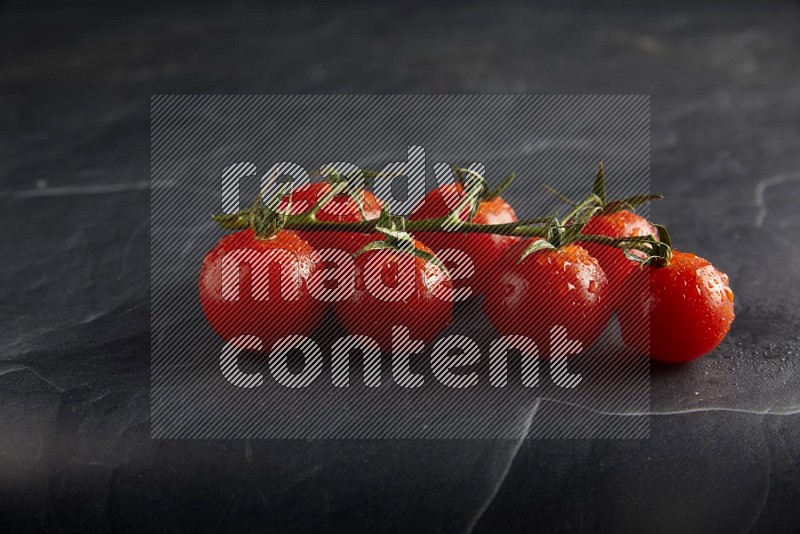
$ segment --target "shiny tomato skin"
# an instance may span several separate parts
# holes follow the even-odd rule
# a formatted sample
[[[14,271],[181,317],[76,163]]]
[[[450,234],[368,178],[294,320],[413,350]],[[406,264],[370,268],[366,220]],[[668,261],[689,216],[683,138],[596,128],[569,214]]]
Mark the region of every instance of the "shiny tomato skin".
[[[360,222],[366,220],[373,220],[380,217],[382,204],[372,193],[366,190],[360,191],[364,217],[360,212],[355,201],[348,194],[339,194],[333,197],[317,214],[317,220],[328,222]],[[367,233],[328,231],[310,231],[296,230],[297,234],[308,242],[316,250],[327,248],[335,248],[350,253],[354,253],[375,238],[375,234]],[[295,215],[309,211],[315,203],[323,198],[330,191],[332,186],[327,181],[319,181],[296,188],[292,193],[292,206],[290,213]],[[285,202],[289,197],[283,197]]]
[[[391,250],[375,250],[360,254],[355,258],[356,274],[355,291],[349,299],[333,303],[336,317],[350,334],[367,336],[377,341],[383,352],[388,353],[398,348],[392,346],[392,330],[395,325],[407,328],[410,339],[428,343],[452,323],[453,287],[449,276],[433,263],[407,253]],[[413,290],[404,300],[390,301],[376,297],[368,288],[365,277],[369,273],[380,273],[381,280],[389,287],[397,283],[396,262],[404,260],[413,262]],[[419,249],[431,253],[431,249],[415,239],[414,245]],[[367,270],[367,264],[375,265],[375,269]]]
[[[209,323],[219,336],[227,341],[243,335],[251,335],[259,337],[263,344],[262,351],[267,352],[278,338],[291,335],[308,335],[314,330],[321,320],[325,307],[322,303],[312,298],[307,287],[308,278],[318,267],[316,254],[308,243],[291,231],[282,231],[272,238],[264,240],[256,239],[252,228],[224,236],[204,257],[199,280],[199,295],[202,308]],[[222,290],[223,260],[230,254],[242,255],[238,293],[235,297],[224,296]],[[266,259],[270,254],[286,254],[288,266],[285,272],[291,288],[296,290],[297,300],[287,299],[288,294],[281,289],[279,264],[272,266]],[[254,280],[257,276],[269,276],[267,286],[257,284],[262,288],[266,287],[266,298],[256,298]]]
[[[475,294],[484,294],[491,279],[496,276],[496,262],[513,244],[519,241],[520,237],[489,234],[450,232],[414,232],[415,236],[427,245],[437,254],[446,249],[455,249],[465,252],[470,258],[473,264],[474,271],[471,277],[454,281],[454,287],[458,289],[469,286]],[[464,188],[459,184],[449,184],[430,191],[408,219],[413,220],[441,217],[451,212],[464,195]],[[479,204],[472,222],[476,224],[501,224],[514,222],[518,220],[512,206],[499,196],[492,199],[482,200]],[[469,210],[464,210],[460,215],[461,221],[468,221]]]
[[[501,268],[485,298],[483,308],[497,331],[503,335],[522,335],[534,340],[541,356],[549,356],[551,329],[558,326],[566,328],[568,339],[580,341],[583,351],[594,343],[604,330],[609,320],[610,312],[607,302],[609,288],[607,279],[597,260],[578,244],[569,244],[557,249],[541,249],[530,254],[518,264],[518,259],[532,241],[524,240],[509,249],[501,262]]]
[[[673,364],[684,363],[698,358],[714,350],[726,336],[735,317],[733,292],[730,288],[728,276],[715,268],[708,261],[693,254],[673,251],[673,255],[668,265],[661,267],[646,267],[649,283],[645,290],[636,298],[625,301],[619,311],[620,324],[623,341],[630,347],[647,354],[655,361]]]
[[[612,307],[616,307],[620,301],[632,298],[638,288],[643,287],[647,282],[639,263],[626,258],[622,249],[597,243],[581,242],[581,246],[587,250],[598,262],[604,271],[609,282],[609,302]],[[602,214],[592,217],[582,230],[582,234],[591,234],[617,238],[628,237],[658,236],[657,229],[646,219],[626,209],[608,214]]]

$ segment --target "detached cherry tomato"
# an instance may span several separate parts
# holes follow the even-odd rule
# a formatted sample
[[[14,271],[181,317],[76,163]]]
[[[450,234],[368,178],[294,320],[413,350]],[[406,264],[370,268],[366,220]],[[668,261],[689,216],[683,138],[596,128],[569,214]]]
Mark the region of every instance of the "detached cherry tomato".
[[[472,261],[474,271],[471,277],[454,280],[454,288],[471,287],[474,293],[482,294],[486,290],[488,281],[496,276],[496,262],[513,244],[519,241],[520,237],[488,234],[449,232],[415,232],[415,236],[428,245],[438,255],[446,249],[455,249],[466,253]],[[464,196],[464,187],[460,184],[449,184],[430,191],[408,219],[413,220],[440,217],[449,214]],[[500,224],[514,222],[518,220],[513,208],[499,196],[493,198],[480,200],[472,222],[476,224]],[[468,221],[469,211],[468,207],[458,215],[462,221]],[[446,266],[450,267],[446,257],[444,257]]]
[[[317,214],[318,220],[329,222],[358,222],[377,219],[381,213],[381,204],[371,192],[362,189],[360,193],[364,216],[360,212],[358,205],[352,197],[344,193],[336,195],[325,204]],[[374,234],[367,233],[324,231],[298,231],[297,234],[310,243],[315,250],[326,248],[334,248],[353,253],[375,238]],[[292,192],[292,206],[290,213],[295,215],[307,212],[318,201],[322,199],[328,194],[332,187],[327,181],[320,181],[299,187]],[[283,201],[288,201],[288,195]]]
[[[624,252],[618,248],[597,243],[582,242],[581,246],[587,250],[598,262],[605,273],[610,285],[609,300],[611,306],[616,306],[621,300],[625,300],[633,296],[637,287],[642,287],[646,282],[646,277],[641,273],[640,264],[625,257]],[[652,236],[657,238],[658,234],[657,229],[644,218],[628,210],[622,210],[608,214],[602,214],[592,217],[582,230],[582,234],[591,234],[616,238]]]
[[[510,248],[501,262],[501,267],[484,301],[483,308],[497,331],[503,335],[523,335],[536,342],[540,355],[548,357],[552,328],[561,326],[567,330],[568,339],[580,341],[584,351],[602,334],[611,313],[607,304],[609,286],[605,274],[595,258],[577,244],[569,244],[557,249],[545,248],[532,252],[518,263],[523,252],[532,241],[524,240]]]
[[[376,340],[384,353],[399,349],[392,346],[392,327],[406,327],[410,338],[427,344],[452,323],[453,293],[452,282],[447,273],[431,262],[407,252],[388,249],[366,251],[355,258],[356,274],[355,291],[349,299],[333,303],[337,318],[350,334],[369,336]],[[432,254],[431,250],[415,239],[413,245],[419,250]]]
[[[727,276],[704,259],[692,254],[675,251],[668,265],[661,267],[647,266],[645,271],[649,277],[649,287],[635,298],[626,300],[619,309],[619,315],[622,337],[627,346],[649,354],[652,359],[667,363],[684,363],[703,356],[717,347],[727,334],[734,319],[734,296]]]
[[[324,305],[309,295],[307,285],[310,276],[317,268],[316,254],[308,243],[290,231],[282,231],[270,239],[257,239],[252,228],[224,236],[204,257],[199,280],[199,291],[201,306],[209,323],[219,336],[228,341],[243,335],[259,336],[263,344],[262,351],[268,351],[277,339],[290,335],[309,335],[318,324],[324,311]]]

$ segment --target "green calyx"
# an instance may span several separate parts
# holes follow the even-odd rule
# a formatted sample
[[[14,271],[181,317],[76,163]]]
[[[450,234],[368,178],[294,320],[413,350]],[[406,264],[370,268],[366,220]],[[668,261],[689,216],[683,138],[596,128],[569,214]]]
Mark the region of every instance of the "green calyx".
[[[476,187],[478,183],[480,188],[475,197],[478,201],[492,201],[501,195],[513,182],[516,178],[516,173],[512,172],[501,181],[495,188],[491,188],[483,175],[469,168],[457,167],[453,167],[454,172],[458,182],[466,192],[472,187]]]
[[[256,199],[251,207],[248,220],[250,227],[254,230],[256,239],[263,240],[267,240],[272,238],[285,228],[291,208],[292,200],[290,191],[287,206],[285,212],[281,211],[278,207],[289,185],[285,183],[281,186],[276,194],[266,206],[263,202],[261,193]]]
[[[364,204],[364,192],[370,181],[369,175],[365,172],[356,173],[356,176],[343,176],[333,169],[326,168],[321,172],[331,186],[331,191],[321,199],[317,203],[312,209],[313,214],[318,213],[322,206],[336,196],[342,194],[348,196],[356,205],[362,218],[367,219]]]
[[[438,257],[431,253],[417,247],[413,236],[406,231],[406,220],[402,217],[393,216],[389,211],[388,206],[384,206],[378,223],[374,229],[384,235],[384,239],[370,242],[355,253],[354,257],[371,251],[382,250],[389,250],[413,256],[433,264],[443,272],[449,276],[448,270]]]
[[[603,210],[598,204],[599,196],[594,192],[584,200],[578,203],[570,202],[571,208],[569,212],[561,218],[554,216],[545,224],[545,239],[535,241],[524,250],[517,263],[521,262],[531,254],[537,251],[550,248],[556,249],[579,240],[583,237],[582,230],[592,217]]]
[[[614,245],[621,247],[627,259],[646,265],[660,266],[668,264],[672,254],[671,239],[667,230],[664,226],[654,224],[658,231],[659,239],[647,238],[634,242],[623,240]],[[634,212],[640,206],[652,201],[664,199],[662,195],[656,194],[644,194],[631,196],[620,199],[608,200],[606,196],[606,182],[604,165],[601,161],[593,183],[592,194],[600,200],[598,205],[601,209],[600,214],[610,214],[618,211],[627,210]],[[644,254],[635,254],[634,250]]]
[[[608,214],[623,210],[628,210],[633,211],[640,206],[652,201],[663,199],[663,195],[655,194],[644,194],[631,196],[620,199],[608,200],[606,197],[606,183],[604,165],[600,161],[593,185],[592,193],[599,199],[603,214]]]
[[[625,210],[635,211],[637,208],[649,202],[663,199],[663,195],[657,194],[646,194],[634,195],[618,199],[607,199],[605,168],[603,162],[599,162],[598,169],[593,181],[591,193],[586,199],[592,199],[597,207],[601,208],[600,213],[605,214],[610,214],[618,211]],[[567,197],[548,184],[542,184],[542,187],[559,198],[563,202],[574,207],[578,204]]]
[[[656,224],[652,225],[656,227],[658,234],[658,239],[644,242],[644,247],[635,248],[641,252],[645,252],[643,256],[632,253],[633,246],[629,249],[622,249],[628,259],[641,263],[643,265],[650,265],[656,267],[660,267],[667,266],[671,259],[673,251],[671,237],[666,227]]]
[[[543,239],[539,239],[532,242],[523,252],[517,260],[517,264],[522,263],[527,257],[536,252],[543,250],[552,250],[557,248],[549,240]]]
[[[539,250],[561,247],[573,242],[593,242],[620,248],[628,259],[646,265],[667,265],[672,253],[671,240],[665,227],[655,224],[660,238],[656,239],[651,236],[623,238],[612,238],[600,235],[582,234],[583,229],[592,217],[596,215],[613,213],[625,209],[632,211],[645,203],[663,198],[661,195],[650,194],[636,195],[620,199],[607,200],[606,179],[604,165],[600,161],[592,186],[591,192],[582,202],[575,202],[547,184],[542,186],[572,208],[561,220],[555,217],[546,225],[546,240],[535,241],[524,251],[518,261],[522,261],[531,254]]]
[[[531,254],[538,251],[548,249],[556,249],[579,240],[583,237],[582,230],[591,218],[601,210],[596,204],[594,195],[592,195],[582,202],[575,205],[563,218],[553,217],[545,224],[545,235],[543,239],[533,241],[523,252],[517,262],[521,262]]]

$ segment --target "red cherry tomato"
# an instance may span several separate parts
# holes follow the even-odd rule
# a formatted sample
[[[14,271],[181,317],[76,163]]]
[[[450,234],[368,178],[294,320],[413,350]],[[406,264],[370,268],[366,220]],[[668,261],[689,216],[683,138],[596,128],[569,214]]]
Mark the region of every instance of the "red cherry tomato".
[[[523,335],[536,342],[540,355],[548,357],[553,327],[564,327],[570,340],[580,341],[584,351],[600,336],[608,321],[610,312],[607,305],[608,283],[605,274],[595,258],[577,244],[569,244],[557,249],[547,248],[534,251],[518,264],[518,259],[532,240],[524,240],[510,248],[501,262],[501,268],[485,298],[483,308],[497,331],[503,335]]]
[[[716,348],[725,337],[734,318],[734,296],[727,276],[704,259],[692,254],[674,251],[669,264],[662,267],[649,266],[644,269],[649,276],[649,286],[637,298],[624,300],[619,311],[619,315],[622,337],[627,346],[649,354],[652,359],[667,363],[684,363],[700,357]]]
[[[625,257],[624,252],[619,248],[597,243],[584,242],[580,244],[597,260],[606,275],[610,285],[609,302],[612,307],[617,305],[621,300],[632,298],[636,289],[646,284],[646,278],[640,268],[640,264]],[[658,234],[657,229],[644,218],[627,210],[622,210],[613,213],[597,215],[591,218],[582,230],[582,234],[591,234],[617,238],[628,237],[651,236],[657,238]]]
[[[262,351],[268,351],[277,339],[290,335],[309,335],[318,324],[324,311],[324,305],[309,295],[307,286],[308,278],[317,270],[317,258],[311,246],[293,232],[283,231],[269,239],[256,239],[252,228],[224,236],[204,257],[199,280],[199,295],[202,308],[209,323],[219,336],[228,341],[243,335],[258,336],[262,342]]]
[[[381,204],[371,192],[362,189],[360,193],[364,216],[360,212],[357,204],[351,196],[343,193],[335,196],[327,202],[317,214],[318,220],[329,222],[358,222],[377,219],[381,213]],[[376,238],[374,234],[366,233],[327,231],[303,231],[297,230],[297,234],[310,243],[315,250],[326,248],[335,248],[352,254]],[[320,181],[299,187],[292,192],[292,206],[290,213],[294,215],[308,212],[316,202],[324,198],[333,187],[326,181]],[[285,203],[281,206],[285,210]],[[288,196],[283,199],[286,202]]]
[[[446,267],[451,268],[446,256],[440,254],[446,249],[454,249],[466,253],[472,262],[474,271],[471,277],[453,280],[455,289],[471,287],[474,293],[483,294],[489,281],[496,276],[496,262],[513,244],[519,241],[519,237],[490,234],[431,232],[415,232],[415,236],[429,246],[438,255],[444,258]],[[413,220],[440,217],[450,213],[464,196],[464,187],[459,184],[449,184],[430,191],[408,219]],[[499,196],[494,198],[480,201],[472,222],[476,224],[503,224],[517,221],[517,217],[512,207]],[[461,221],[467,221],[470,209],[465,209],[460,215]]]
[[[383,249],[369,251],[358,255],[355,260],[356,272],[355,290],[350,299],[334,302],[334,310],[339,321],[350,334],[368,336],[377,341],[384,353],[398,349],[392,346],[392,327],[406,327],[411,339],[428,343],[452,323],[453,293],[452,283],[447,273],[429,261],[406,252]],[[415,240],[414,247],[428,253],[432,253],[428,247]]]

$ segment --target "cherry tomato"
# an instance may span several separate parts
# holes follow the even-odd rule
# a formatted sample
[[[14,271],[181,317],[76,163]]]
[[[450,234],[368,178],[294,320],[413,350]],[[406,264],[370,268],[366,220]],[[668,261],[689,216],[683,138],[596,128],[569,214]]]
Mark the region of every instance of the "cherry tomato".
[[[587,250],[598,262],[605,273],[610,285],[609,302],[612,307],[617,305],[621,300],[632,298],[637,289],[646,285],[646,277],[640,268],[640,264],[625,257],[624,252],[619,248],[597,243],[584,242],[580,245]],[[591,234],[617,238],[628,237],[658,236],[657,229],[644,218],[628,210],[623,210],[607,214],[602,214],[592,217],[582,230],[582,234]]]
[[[650,266],[645,268],[649,278],[649,286],[635,298],[624,301],[619,311],[621,331],[624,342],[630,347],[650,355],[652,359],[667,363],[684,363],[700,357],[716,348],[726,335],[734,318],[734,296],[727,276],[704,259],[692,254],[674,251],[668,265],[661,267]]]
[[[329,222],[358,222],[377,219],[381,213],[381,204],[371,192],[362,189],[360,193],[364,216],[360,212],[358,205],[352,197],[344,193],[336,195],[325,204],[317,214],[318,220]],[[374,234],[367,233],[324,231],[303,231],[297,230],[297,234],[310,243],[315,250],[326,248],[335,248],[352,254],[376,238]],[[324,197],[330,191],[332,186],[326,181],[320,181],[299,187],[292,192],[292,205],[290,213],[294,215],[304,213],[310,210],[313,205]],[[289,198],[285,197],[284,202]]]
[[[466,253],[471,260],[474,270],[472,276],[454,280],[455,290],[470,286],[474,293],[481,294],[485,292],[488,282],[496,276],[495,266],[497,260],[515,243],[519,241],[520,237],[490,234],[431,232],[415,232],[415,236],[429,246],[435,253],[443,257],[446,266],[451,267],[447,256],[440,254],[446,249],[454,249]],[[464,187],[460,184],[449,184],[433,190],[428,193],[409,218],[413,220],[440,217],[450,213],[464,196]],[[502,224],[518,221],[513,208],[499,196],[495,198],[480,200],[472,222],[476,224]],[[459,216],[462,221],[467,221],[470,209],[465,209]]]
[[[307,286],[308,278],[317,270],[317,257],[310,245],[292,231],[283,231],[269,239],[257,239],[252,228],[224,236],[204,257],[199,280],[199,295],[202,308],[209,323],[219,336],[228,341],[245,334],[261,338],[263,351],[268,351],[277,339],[290,335],[309,335],[320,322],[325,306],[310,296]]]
[[[607,303],[609,286],[605,274],[596,259],[580,246],[573,243],[557,249],[545,248],[532,252],[519,263],[518,259],[532,241],[524,240],[509,249],[501,262],[501,267],[485,297],[483,308],[497,331],[503,335],[524,335],[536,343],[541,356],[549,356],[551,336],[555,327],[566,328],[568,339],[580,341],[583,349],[587,349],[600,335],[608,322],[610,312]]]
[[[453,293],[452,282],[448,274],[433,263],[410,253],[387,249],[366,251],[355,258],[356,273],[355,290],[350,299],[334,302],[334,310],[339,321],[351,334],[368,336],[377,341],[383,351],[388,352],[399,349],[392,346],[392,327],[405,327],[411,339],[428,343],[452,323]],[[413,244],[418,249],[431,254],[431,250],[416,239]]]

